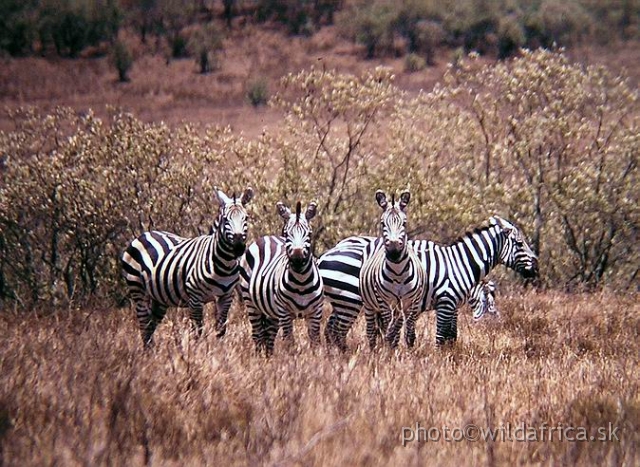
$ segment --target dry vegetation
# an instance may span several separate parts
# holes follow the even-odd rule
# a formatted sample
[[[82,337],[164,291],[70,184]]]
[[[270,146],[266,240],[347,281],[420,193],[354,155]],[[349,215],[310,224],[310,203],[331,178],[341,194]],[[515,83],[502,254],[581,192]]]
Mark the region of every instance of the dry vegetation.
[[[438,349],[433,343],[433,314],[420,318],[418,346],[411,352],[402,346],[396,355],[369,352],[360,319],[349,340],[352,351],[344,355],[309,348],[303,327],[296,328],[297,342],[292,349],[279,342],[271,360],[254,354],[248,322],[235,307],[226,339],[216,341],[209,318],[204,339],[193,341],[185,313],[172,311],[157,332],[156,347],[144,353],[131,310],[76,310],[50,315],[41,310],[28,315],[5,312],[1,317],[0,409],[4,465],[477,465],[552,464],[637,465],[640,460],[639,307],[635,298],[609,294],[573,295],[502,289],[500,297],[501,319],[473,324],[466,308],[461,319],[461,339],[453,349]],[[595,436],[599,426],[617,425],[619,441],[602,442],[548,442],[420,442],[401,446],[401,428],[418,424],[423,427],[461,427],[470,422],[480,427],[561,425],[583,427]]]
[[[142,44],[135,35],[123,35],[136,58],[128,82],[120,84],[106,57],[75,60],[34,57],[2,60],[0,68],[0,105],[36,105],[44,119],[27,119],[25,132],[4,133],[2,143],[19,154],[13,162],[0,153],[0,195],[13,194],[12,205],[0,196],[0,208],[33,222],[14,237],[0,231],[0,252],[6,252],[22,238],[34,240],[33,256],[0,257],[0,286],[16,289],[31,311],[7,292],[0,312],[0,465],[508,465],[521,464],[640,465],[640,310],[637,280],[638,185],[637,172],[637,119],[618,119],[618,103],[611,104],[610,123],[632,135],[600,152],[631,160],[629,181],[612,187],[623,210],[608,204],[613,214],[627,211],[618,260],[624,267],[624,288],[568,295],[557,290],[576,268],[559,227],[558,212],[582,226],[603,225],[597,206],[548,205],[542,239],[546,290],[524,290],[507,275],[500,277],[497,302],[502,317],[474,324],[465,308],[459,321],[461,339],[452,349],[434,346],[434,315],[419,319],[417,348],[371,353],[365,344],[362,319],[349,336],[350,353],[343,355],[325,349],[311,350],[300,325],[293,349],[279,343],[273,359],[256,356],[242,308],[235,304],[225,341],[215,340],[210,313],[204,338],[194,342],[184,311],[171,310],[158,330],[154,349],[144,353],[132,309],[113,307],[123,290],[117,279],[117,254],[126,240],[153,224],[188,235],[208,228],[212,211],[208,190],[223,171],[225,188],[236,189],[246,183],[263,184],[259,202],[252,206],[252,236],[276,229],[271,209],[276,199],[321,196],[324,248],[350,233],[366,232],[374,222],[367,209],[352,210],[378,186],[401,187],[400,175],[378,162],[407,157],[412,186],[423,203],[412,213],[423,235],[446,240],[498,210],[513,214],[530,235],[534,230],[533,208],[520,174],[509,181],[511,156],[518,148],[527,154],[531,128],[553,129],[559,125],[541,109],[530,118],[505,107],[495,110],[523,118],[522,140],[510,139],[495,114],[476,112],[494,123],[491,145],[473,118],[473,106],[452,112],[432,94],[416,98],[417,89],[431,90],[442,78],[454,51],[438,51],[437,66],[404,74],[405,59],[391,56],[362,61],[362,47],[338,36],[335,26],[324,27],[310,38],[284,36],[283,32],[250,24],[228,33],[218,70],[200,75],[193,59],[167,60],[161,44]],[[328,86],[352,82],[340,73],[360,74],[383,63],[397,75],[393,85],[381,80],[384,98],[359,88],[355,102],[325,100],[299,112],[291,99],[278,108],[253,108],[246,101],[247,85],[263,78],[273,94],[282,75],[311,67],[338,71]],[[585,427],[592,434],[610,423],[618,428],[619,441],[605,442],[424,442],[401,445],[402,426],[433,427],[557,426]],[[605,64],[615,74],[627,67],[631,93],[637,93],[640,57],[637,40],[613,45],[573,47],[566,56],[584,65]],[[475,179],[491,150],[505,162],[494,169],[513,197]],[[584,131],[559,142],[602,141],[590,133],[592,108],[587,105],[568,126],[585,117]],[[64,114],[61,126],[72,124],[71,139],[58,138],[55,106],[66,105],[82,113],[80,117]],[[71,305],[53,312],[51,287],[66,282]],[[52,210],[46,198],[59,186],[69,188],[63,210]],[[567,171],[582,167],[588,176],[591,159],[576,149]],[[335,168],[353,143],[353,163],[349,176]],[[86,225],[87,206],[96,206],[94,232],[73,231]],[[11,131],[20,126],[6,114],[0,115],[0,130]],[[92,242],[98,263],[86,265],[84,242]],[[27,209],[18,204],[25,192],[42,194]],[[339,176],[350,182],[329,193],[327,180]],[[105,103],[133,112],[110,119]],[[131,166],[145,175],[134,196]],[[193,128],[193,124],[231,125],[232,130]],[[637,101],[619,100],[629,105],[631,118],[638,115]],[[54,211],[64,217],[64,229],[49,217]],[[292,92],[305,93],[303,73]],[[354,110],[374,109],[371,122]],[[332,115],[335,101],[346,108],[337,118]],[[50,252],[60,231],[60,255]],[[78,297],[87,290],[88,304],[78,307]],[[22,260],[26,263],[24,275],[13,274]],[[317,176],[312,180],[299,175],[310,169]],[[585,235],[581,245],[590,248],[594,241]],[[88,108],[105,122],[84,115]],[[481,188],[471,194],[471,179]],[[585,200],[569,191],[568,199]],[[362,142],[354,137],[364,127]],[[388,102],[400,104],[392,113]]]

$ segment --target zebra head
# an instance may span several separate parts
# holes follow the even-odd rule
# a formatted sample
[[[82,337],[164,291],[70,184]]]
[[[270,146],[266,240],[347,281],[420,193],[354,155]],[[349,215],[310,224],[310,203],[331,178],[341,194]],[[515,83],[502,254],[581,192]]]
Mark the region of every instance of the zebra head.
[[[215,230],[218,230],[218,238],[232,250],[234,255],[237,257],[243,255],[246,247],[248,224],[247,222],[248,216],[245,206],[253,198],[253,191],[251,187],[247,187],[239,200],[234,192],[231,198],[215,186],[214,190],[220,203],[219,214],[215,224]]]
[[[507,237],[500,253],[500,261],[506,266],[517,272],[526,278],[534,278],[539,275],[538,262],[537,257],[527,243],[523,234],[515,225],[497,216],[493,216],[490,220],[490,223],[501,228],[503,234]]]
[[[395,195],[392,195],[391,203],[388,202],[386,195],[382,190],[376,190],[376,201],[383,211],[381,218],[381,231],[387,258],[391,261],[398,261],[406,250],[407,242],[407,235],[406,230],[407,216],[405,210],[410,200],[410,192],[406,189],[400,196],[400,200],[397,204],[395,200]]]
[[[474,321],[478,321],[487,313],[496,316],[500,316],[495,304],[496,283],[492,280],[484,279],[473,288],[470,293],[469,302],[470,307],[473,309],[473,317]]]
[[[277,210],[279,214],[285,222],[283,230],[283,235],[285,239],[285,247],[287,256],[292,267],[297,270],[303,269],[309,262],[312,257],[311,250],[311,237],[312,231],[309,222],[316,215],[317,207],[317,202],[311,202],[308,206],[303,216],[301,212],[301,204],[298,200],[296,207],[295,215],[281,202],[277,202]]]

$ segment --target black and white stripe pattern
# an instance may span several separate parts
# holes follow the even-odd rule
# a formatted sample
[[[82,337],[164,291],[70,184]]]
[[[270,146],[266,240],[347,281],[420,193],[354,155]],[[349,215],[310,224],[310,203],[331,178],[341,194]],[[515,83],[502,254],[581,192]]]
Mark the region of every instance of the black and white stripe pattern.
[[[418,258],[409,244],[406,229],[407,219],[406,208],[410,200],[410,191],[403,191],[397,204],[393,195],[390,204],[384,192],[379,189],[376,193],[376,201],[383,211],[381,218],[381,241],[370,243],[365,251],[362,267],[359,274],[360,286],[364,306],[368,340],[371,348],[375,347],[379,330],[384,333],[386,341],[393,347],[397,346],[400,328],[406,320],[405,335],[407,345],[412,346],[415,340],[414,322],[420,309],[425,281],[424,271]]]
[[[411,243],[421,262],[427,276],[426,291],[420,310],[436,309],[436,340],[439,344],[457,339],[457,308],[466,301],[472,289],[498,264],[503,264],[525,277],[535,277],[538,273],[538,261],[519,229],[505,219],[495,216],[489,219],[488,225],[475,229],[449,245],[440,245],[431,241],[417,240]],[[326,335],[328,341],[344,349],[346,334],[353,324],[363,305],[359,281],[359,273],[367,245],[377,240],[373,237],[356,236],[343,240],[319,259],[319,266],[325,285],[325,295],[334,308],[327,324]]]
[[[312,344],[318,344],[320,340],[320,328],[324,295],[322,280],[311,247],[311,230],[309,222],[315,215],[317,207],[315,202],[310,203],[305,213],[301,214],[301,205],[298,201],[295,214],[279,202],[277,206],[278,212],[285,222],[282,236],[264,236],[249,246],[241,264],[241,281],[240,288],[252,328],[252,337],[258,350],[264,349],[269,356],[273,351],[278,330],[282,326],[285,339],[291,344],[293,338],[293,319],[302,318],[307,320],[309,338]]]
[[[494,281],[492,280],[483,279],[473,287],[469,294],[468,303],[474,314],[472,314],[474,321],[479,321],[486,314],[497,316],[500,316],[495,304],[495,296],[496,286]]]
[[[239,259],[245,251],[248,225],[245,206],[253,197],[253,190],[249,187],[239,199],[234,195],[230,198],[221,191],[214,188],[220,204],[218,215],[210,234],[193,238],[184,238],[168,232],[156,231],[146,232],[132,242],[125,251],[122,257],[123,274],[129,290],[129,295],[135,306],[144,345],[150,344],[154,331],[163,318],[168,307],[189,307],[191,319],[199,336],[203,330],[203,305],[216,300],[216,329],[219,336],[225,334],[228,311],[233,297],[233,290],[239,279]]]

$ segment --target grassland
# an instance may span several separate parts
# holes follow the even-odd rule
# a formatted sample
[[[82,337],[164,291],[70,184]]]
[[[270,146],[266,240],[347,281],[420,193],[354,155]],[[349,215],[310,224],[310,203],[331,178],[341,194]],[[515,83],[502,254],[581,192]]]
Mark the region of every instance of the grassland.
[[[171,310],[156,334],[156,347],[143,351],[132,309],[96,306],[52,312],[48,309],[1,311],[0,321],[0,465],[21,466],[62,465],[304,465],[640,465],[640,308],[637,291],[622,295],[611,292],[584,294],[524,290],[504,282],[497,294],[502,318],[473,324],[468,309],[461,311],[459,343],[443,350],[434,345],[434,315],[421,317],[416,349],[372,352],[366,347],[361,320],[350,335],[348,354],[309,347],[304,330],[298,325],[296,346],[288,349],[279,342],[274,358],[265,359],[254,352],[248,323],[239,304],[234,306],[229,332],[222,342],[215,338],[209,317],[204,338],[193,340],[184,311]],[[359,61],[359,51],[328,29],[310,39],[287,38],[273,31],[245,30],[228,40],[221,70],[200,76],[192,59],[166,62],[162,55],[138,48],[130,83],[118,83],[105,58],[70,60],[32,58],[5,60],[0,68],[0,104],[11,108],[25,104],[48,108],[59,104],[103,112],[105,104],[121,106],[148,121],[225,123],[251,136],[260,134],[262,127],[280,125],[281,114],[262,108],[255,110],[245,102],[245,87],[254,77],[265,76],[273,90],[280,75],[317,64],[353,73],[381,63],[393,67],[403,90],[428,89],[440,78],[448,60],[444,51],[438,66],[416,74],[402,73],[403,59]],[[559,441],[559,433],[530,443],[515,440],[402,443],[403,428],[415,427],[452,429],[474,424],[479,428],[558,427],[583,428],[594,437],[599,427],[616,427],[617,441]],[[571,50],[574,58],[585,63],[604,63],[617,70],[626,65],[635,84],[640,76],[640,47],[635,43],[608,50],[593,48]],[[11,121],[1,116],[0,129],[11,128]]]
[[[216,340],[209,318],[206,335],[197,342],[191,336],[185,312],[173,310],[158,330],[155,348],[144,353],[132,310],[94,308],[47,314],[43,309],[29,315],[8,313],[1,314],[0,418],[4,465],[549,465],[637,465],[640,460],[640,402],[639,360],[640,307],[635,296],[622,297],[606,293],[575,295],[515,289],[500,292],[501,319],[473,324],[468,309],[462,310],[460,340],[453,348],[442,349],[435,347],[433,314],[420,319],[417,348],[371,352],[365,344],[362,319],[349,337],[350,350],[345,356],[324,348],[310,349],[302,326],[296,327],[297,343],[290,349],[279,341],[273,358],[267,359],[254,353],[248,322],[239,307],[235,307],[226,339]],[[459,429],[470,423],[480,428],[504,428],[504,440],[470,442],[427,441],[402,443],[402,427],[417,427]],[[574,427],[598,437],[598,427],[618,427],[611,441],[560,441],[558,432],[540,441],[518,442],[516,427]],[[505,430],[510,425],[512,441]]]

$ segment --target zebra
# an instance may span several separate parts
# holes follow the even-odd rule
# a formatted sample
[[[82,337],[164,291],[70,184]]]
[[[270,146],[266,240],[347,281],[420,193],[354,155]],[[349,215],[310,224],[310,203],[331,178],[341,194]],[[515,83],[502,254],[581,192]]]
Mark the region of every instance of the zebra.
[[[473,311],[473,319],[477,322],[487,313],[495,316],[499,316],[499,312],[496,307],[495,302],[495,296],[496,286],[494,281],[492,280],[483,279],[471,289],[467,301],[470,307]]]
[[[383,211],[381,218],[381,241],[370,243],[365,253],[359,277],[365,314],[367,332],[370,348],[374,349],[379,330],[385,333],[385,340],[393,347],[397,347],[400,329],[406,320],[405,339],[408,346],[412,346],[415,341],[415,328],[413,324],[418,314],[425,282],[425,274],[418,258],[409,244],[406,231],[407,218],[406,208],[410,200],[409,190],[402,192],[398,204],[393,194],[390,204],[383,190],[377,190],[375,195],[377,203]]]
[[[309,338],[313,346],[320,342],[320,329],[324,300],[323,283],[311,247],[311,236],[312,232],[309,222],[316,214],[318,204],[312,201],[302,215],[300,201],[296,205],[295,215],[281,201],[277,205],[277,212],[285,222],[281,236],[263,236],[249,246],[241,262],[241,275],[240,290],[252,328],[252,337],[258,351],[264,349],[267,355],[272,355],[279,327],[283,327],[283,336],[290,345],[293,341],[293,318],[306,318]]]
[[[419,258],[427,276],[426,289],[420,310],[436,309],[436,343],[441,344],[457,340],[457,308],[466,301],[472,289],[496,266],[501,263],[527,278],[538,277],[538,262],[537,257],[526,242],[523,233],[512,223],[498,216],[492,216],[487,224],[468,232],[457,240],[447,245],[440,245],[432,241],[420,240],[409,241]],[[325,286],[325,295],[334,308],[326,326],[325,333],[327,340],[342,349],[346,348],[345,338],[363,306],[363,300],[360,292],[359,273],[366,248],[371,242],[380,241],[374,237],[354,236],[343,240],[320,257],[318,263]]]
[[[219,338],[226,333],[226,322],[235,287],[239,280],[239,259],[245,252],[248,226],[245,206],[253,198],[253,190],[248,186],[239,200],[234,193],[231,198],[215,186],[214,190],[219,202],[219,213],[209,234],[191,238],[185,238],[169,232],[161,231],[147,231],[131,242],[124,252],[121,259],[123,275],[127,285],[130,297],[135,307],[143,342],[146,348],[150,345],[156,328],[163,318],[168,307],[189,307],[189,315],[198,337],[203,333],[203,305],[216,300],[216,330]]]

